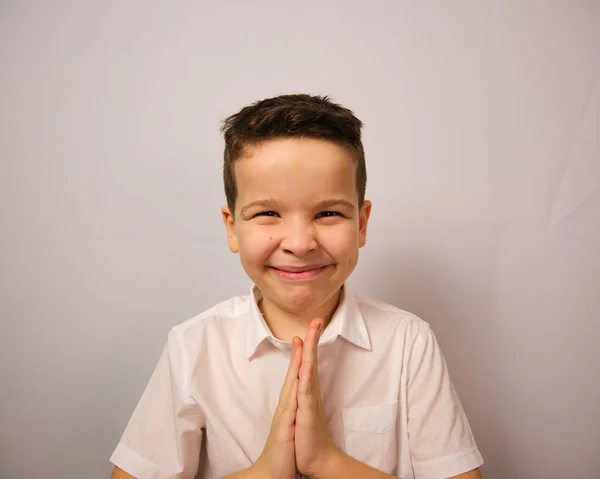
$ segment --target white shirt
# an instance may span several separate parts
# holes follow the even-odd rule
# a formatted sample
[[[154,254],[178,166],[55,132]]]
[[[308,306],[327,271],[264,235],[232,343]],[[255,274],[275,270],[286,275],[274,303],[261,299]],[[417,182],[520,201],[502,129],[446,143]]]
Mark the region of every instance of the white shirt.
[[[234,297],[173,328],[154,372],[110,461],[138,479],[195,478],[214,479],[245,469],[255,462],[264,447],[290,358],[291,344],[278,340],[272,335],[257,306],[258,290],[254,286],[250,295]],[[444,359],[430,326],[414,315],[394,307],[350,292],[345,285],[339,307],[319,340],[319,380],[330,431],[337,447],[366,464],[403,479],[443,479],[475,469],[483,463],[464,412],[450,379]]]

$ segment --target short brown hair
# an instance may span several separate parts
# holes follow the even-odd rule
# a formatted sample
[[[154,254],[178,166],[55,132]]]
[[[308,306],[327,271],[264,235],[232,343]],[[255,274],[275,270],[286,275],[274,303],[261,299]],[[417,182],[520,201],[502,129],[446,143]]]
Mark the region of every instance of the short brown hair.
[[[234,162],[244,154],[246,148],[270,140],[280,138],[313,138],[329,140],[348,148],[354,156],[356,163],[356,184],[360,209],[364,203],[367,176],[364,150],[361,139],[362,122],[348,109],[331,101],[327,96],[316,96],[305,94],[293,94],[264,99],[244,108],[224,120],[221,128],[225,141],[223,174],[225,191],[228,206],[233,216],[237,194],[234,172]]]

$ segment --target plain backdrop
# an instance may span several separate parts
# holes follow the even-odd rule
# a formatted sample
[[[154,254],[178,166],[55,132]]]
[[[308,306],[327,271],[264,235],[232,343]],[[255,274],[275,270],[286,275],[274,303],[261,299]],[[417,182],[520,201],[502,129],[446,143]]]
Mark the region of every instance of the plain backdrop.
[[[485,461],[484,479],[599,478],[600,429],[600,1],[302,1],[53,1],[0,1],[0,478],[102,479],[110,474],[109,458],[153,370],[169,329],[231,295],[248,293],[250,285],[236,257],[228,251],[219,210],[223,204],[221,120],[248,103],[278,94],[302,92],[326,94],[352,109],[363,120],[369,179],[367,196],[374,203],[368,241],[351,281],[357,290],[420,315],[434,327]]]

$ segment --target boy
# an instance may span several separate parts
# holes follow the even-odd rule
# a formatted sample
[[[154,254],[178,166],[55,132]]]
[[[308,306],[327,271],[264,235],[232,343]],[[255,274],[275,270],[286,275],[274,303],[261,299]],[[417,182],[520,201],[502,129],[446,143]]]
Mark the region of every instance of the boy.
[[[365,245],[371,203],[365,199],[366,171],[360,122],[351,111],[321,96],[285,95],[255,103],[225,120],[223,130],[225,138],[224,177],[227,205],[222,210],[230,250],[239,255],[243,267],[253,284],[250,295],[234,297],[172,329],[157,367],[111,459],[116,466],[111,478],[165,479],[169,478],[240,479],[291,479],[302,476],[320,479],[376,479],[398,477],[405,479],[481,478],[478,467],[483,463],[434,335],[426,322],[394,307],[352,293],[345,282],[357,264],[359,248]]]

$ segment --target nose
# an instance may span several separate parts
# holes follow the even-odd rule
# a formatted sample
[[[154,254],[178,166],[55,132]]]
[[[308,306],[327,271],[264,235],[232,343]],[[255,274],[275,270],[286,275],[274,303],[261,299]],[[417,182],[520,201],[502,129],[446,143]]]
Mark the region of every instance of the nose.
[[[307,224],[306,222],[296,221],[285,226],[282,237],[281,246],[284,251],[299,257],[303,257],[309,252],[316,249],[317,247],[316,233],[314,224]]]

